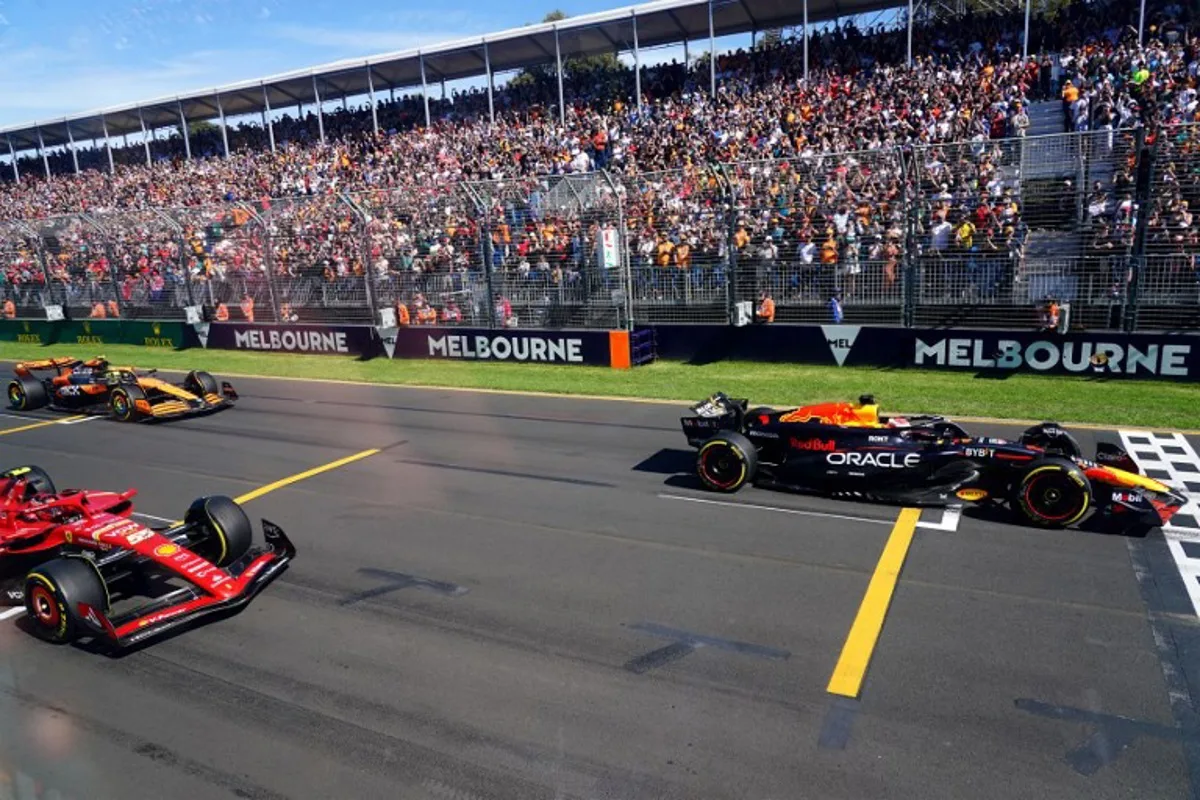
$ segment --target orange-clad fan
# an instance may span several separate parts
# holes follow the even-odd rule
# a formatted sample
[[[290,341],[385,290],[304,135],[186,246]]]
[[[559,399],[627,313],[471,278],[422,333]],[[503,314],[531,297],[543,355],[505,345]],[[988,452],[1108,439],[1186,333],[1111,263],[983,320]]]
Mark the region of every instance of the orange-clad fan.
[[[115,318],[120,318],[120,313],[119,306],[115,300],[110,300],[107,304],[108,316]]]
[[[437,323],[437,311],[426,300],[422,294],[418,293],[414,299],[414,306],[416,310],[416,323],[419,325],[432,325]]]
[[[98,302],[93,305],[89,317],[95,319],[103,319],[107,316],[104,304],[100,302]]]
[[[16,308],[14,302],[10,299],[6,299],[3,305],[3,313],[6,318],[11,319],[15,318],[16,314]]]
[[[397,324],[401,326],[406,326],[410,325],[410,314],[407,305],[401,301],[397,301],[396,306],[396,310]]]
[[[774,322],[775,316],[775,302],[768,292],[764,291],[760,293],[758,309],[757,307],[756,313],[758,320],[762,322],[769,323]]]
[[[230,317],[229,311],[225,303],[220,303],[216,309],[215,317],[217,321],[228,321]]]

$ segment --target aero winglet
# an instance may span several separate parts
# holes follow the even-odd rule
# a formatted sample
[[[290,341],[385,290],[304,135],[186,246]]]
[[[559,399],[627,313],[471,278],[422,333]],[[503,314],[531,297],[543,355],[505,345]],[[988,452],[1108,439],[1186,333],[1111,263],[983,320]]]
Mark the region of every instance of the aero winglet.
[[[116,630],[106,615],[88,604],[80,602],[77,607],[80,618],[97,632],[101,632],[115,642],[119,640]]]

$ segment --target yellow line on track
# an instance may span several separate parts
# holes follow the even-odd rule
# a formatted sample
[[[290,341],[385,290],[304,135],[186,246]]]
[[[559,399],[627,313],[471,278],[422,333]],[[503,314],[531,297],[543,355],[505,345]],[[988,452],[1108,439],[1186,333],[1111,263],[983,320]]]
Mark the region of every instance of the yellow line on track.
[[[325,472],[330,471],[381,452],[379,449],[369,449],[282,479],[253,490],[234,499],[240,505],[279,489]]]
[[[886,615],[922,511],[916,508],[903,508],[900,513],[886,543],[827,688],[829,693],[852,698],[858,697],[877,642],[885,621]]]
[[[0,436],[12,434],[57,424],[65,423],[77,420],[84,419],[86,415],[78,415],[60,419],[46,420],[14,428],[8,429],[0,430]]]

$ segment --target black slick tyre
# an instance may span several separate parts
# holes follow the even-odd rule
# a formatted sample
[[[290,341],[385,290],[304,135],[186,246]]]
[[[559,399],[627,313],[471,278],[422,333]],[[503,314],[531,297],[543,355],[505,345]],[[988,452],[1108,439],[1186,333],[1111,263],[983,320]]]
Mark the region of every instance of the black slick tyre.
[[[184,388],[196,395],[202,398],[209,394],[213,394],[220,395],[220,387],[217,381],[210,373],[202,371],[191,371],[186,377],[184,381]]]
[[[56,486],[47,472],[38,466],[26,465],[0,472],[0,480],[18,478],[26,480],[26,493],[23,499],[27,500],[36,495],[52,495],[57,493]]]
[[[707,440],[698,451],[696,467],[697,474],[705,487],[713,491],[729,493],[735,492],[754,479],[757,468],[757,451],[753,443],[738,432],[723,432]]]
[[[119,421],[126,422],[132,422],[137,421],[146,415],[136,406],[139,400],[145,401],[145,395],[141,388],[133,384],[125,384],[112,389],[109,396],[109,405],[112,416]]]
[[[7,395],[10,408],[15,410],[28,411],[44,407],[49,404],[49,395],[45,386],[42,382],[31,378],[18,377],[10,381],[7,388]]]
[[[1058,458],[1046,458],[1036,461],[1027,468],[1013,486],[1010,501],[1012,508],[1026,521],[1036,526],[1048,528],[1063,528],[1079,522],[1087,513],[1091,506],[1091,495],[1090,484],[1082,470],[1074,462]]]
[[[195,526],[204,532],[204,537],[190,548],[196,554],[220,567],[228,566],[243,557],[250,548],[253,541],[253,529],[250,520],[242,508],[233,500],[224,496],[210,496],[196,499],[189,508],[185,516],[185,522]]]
[[[91,632],[79,614],[79,604],[84,603],[104,613],[108,613],[109,601],[107,589],[96,566],[87,559],[80,557],[60,557],[39,565],[25,577],[25,608],[33,633],[41,640],[63,645]]]

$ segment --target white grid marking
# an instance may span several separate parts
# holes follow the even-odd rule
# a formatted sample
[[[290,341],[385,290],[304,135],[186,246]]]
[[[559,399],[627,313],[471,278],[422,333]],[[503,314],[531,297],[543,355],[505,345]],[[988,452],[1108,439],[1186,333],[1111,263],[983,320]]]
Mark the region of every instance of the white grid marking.
[[[1120,430],[1119,434],[1124,448],[1131,456],[1143,473],[1185,493],[1189,499],[1166,526],[1162,528],[1167,544],[1196,613],[1200,617],[1200,558],[1189,557],[1188,550],[1200,555],[1200,458],[1184,436],[1177,433],[1164,434],[1145,431]]]

